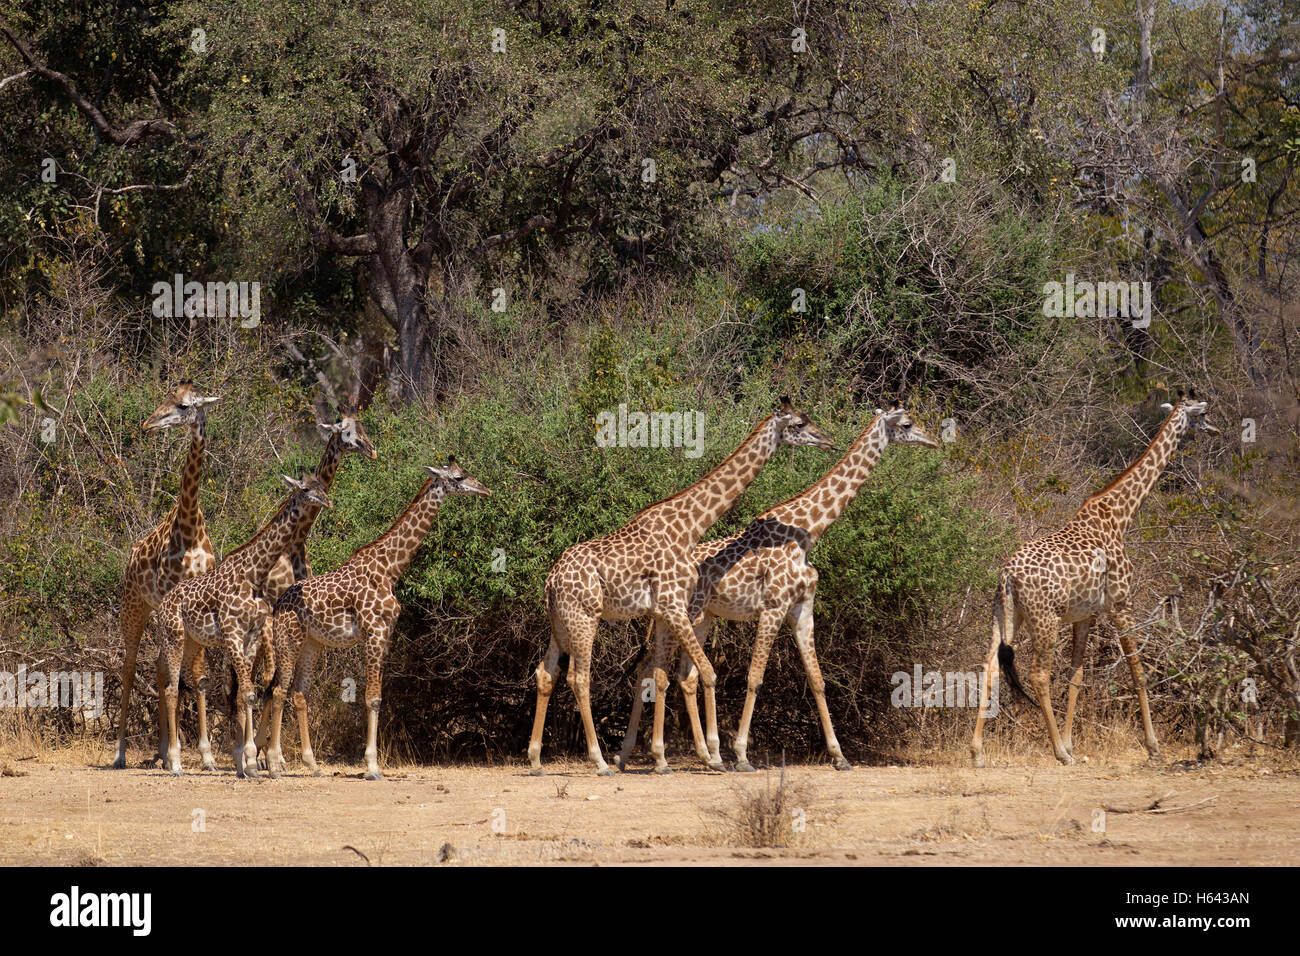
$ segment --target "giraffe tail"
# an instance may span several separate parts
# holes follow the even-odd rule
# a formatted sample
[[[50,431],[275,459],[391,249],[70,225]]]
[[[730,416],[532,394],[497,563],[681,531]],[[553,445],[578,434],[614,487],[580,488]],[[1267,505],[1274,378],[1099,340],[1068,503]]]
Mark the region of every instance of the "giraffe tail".
[[[1015,664],[1015,650],[1008,641],[1009,636],[1013,638],[1015,615],[1015,593],[1014,582],[1006,574],[1000,575],[993,608],[994,625],[999,634],[998,663],[1000,671],[1004,673],[1013,689],[1032,703],[1034,699],[1025,691],[1019,679]]]

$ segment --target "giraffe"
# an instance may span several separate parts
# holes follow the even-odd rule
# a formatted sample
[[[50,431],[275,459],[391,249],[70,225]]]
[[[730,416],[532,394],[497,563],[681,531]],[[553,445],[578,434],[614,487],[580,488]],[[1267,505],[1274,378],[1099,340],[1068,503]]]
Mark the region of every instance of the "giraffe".
[[[1160,406],[1169,413],[1146,450],[1107,486],[1083,502],[1073,519],[1057,530],[1024,545],[1001,567],[994,599],[991,643],[981,682],[981,698],[971,748],[974,765],[983,768],[982,729],[1001,663],[1013,688],[1023,693],[1015,668],[1013,648],[1017,629],[1024,624],[1030,632],[1034,656],[1028,678],[1044,719],[1057,759],[1064,765],[1075,764],[1070,730],[1083,673],[1083,661],[1090,621],[1105,612],[1114,623],[1138,693],[1145,745],[1151,760],[1159,759],[1159,747],[1151,721],[1146,688],[1129,602],[1133,568],[1124,546],[1124,535],[1138,509],[1155,484],[1184,435],[1200,431],[1218,435],[1218,429],[1206,422],[1207,402],[1179,393],[1177,404]],[[1064,735],[1059,734],[1051,703],[1050,670],[1058,628],[1061,623],[1072,625],[1073,643]]]
[[[382,779],[377,760],[377,721],[381,698],[382,667],[401,608],[393,589],[424,540],[445,497],[456,494],[491,495],[490,489],[463,471],[452,456],[444,468],[426,466],[429,477],[406,510],[382,536],[358,550],[336,570],[292,585],[278,600],[272,615],[277,664],[269,717],[270,735],[266,763],[270,777],[279,777],[284,764],[280,744],[283,705],[291,685],[298,719],[303,762],[314,775],[320,775],[310,743],[306,695],[322,648],[345,648],[364,641],[366,668],[367,731],[365,780]]]
[[[601,753],[590,708],[590,662],[600,619],[627,620],[651,614],[658,632],[666,630],[686,649],[704,682],[709,767],[724,770],[718,750],[714,672],[692,630],[687,608],[698,571],[690,556],[692,547],[735,501],[782,444],[834,449],[832,442],[784,396],[777,411],[762,420],[740,446],[718,466],[689,488],[643,509],[617,532],[572,546],[564,552],[549,573],[545,583],[546,604],[551,625],[550,645],[536,672],[538,700],[528,753],[533,775],[541,775],[541,741],[548,704],[562,653],[570,654],[568,679],[581,713],[590,757],[600,775],[613,775]],[[658,773],[670,772],[663,751],[663,695],[668,676],[657,667],[653,748]]]
[[[190,446],[181,475],[180,494],[174,507],[154,529],[133,543],[123,579],[120,629],[125,647],[117,747],[113,769],[125,768],[126,734],[130,700],[134,683],[138,648],[148,616],[176,584],[210,570],[217,563],[199,504],[199,484],[206,451],[206,409],[220,397],[204,395],[189,379],[181,382],[169,399],[157,408],[141,426],[146,433],[182,425],[190,432]],[[205,674],[203,656],[197,655],[193,664],[196,678]],[[160,734],[159,755],[163,752],[161,724],[162,703],[159,699]],[[198,709],[203,716],[202,699]]]
[[[158,665],[159,696],[164,699],[169,745],[164,766],[177,776],[182,774],[176,716],[178,686],[181,669],[199,648],[223,647],[235,667],[238,687],[236,702],[238,713],[233,752],[237,776],[257,777],[256,752],[254,744],[252,664],[262,633],[262,618],[271,610],[257,590],[270,569],[290,544],[295,531],[311,507],[333,507],[327,493],[315,475],[309,474],[302,480],[281,476],[291,489],[290,496],[255,536],[210,571],[181,583],[164,598],[149,625],[161,648]]]
[[[358,418],[359,410],[354,402],[340,409],[340,420],[332,424],[318,422],[317,427],[327,442],[314,473],[328,494],[343,453],[347,452],[363,455],[372,461],[378,458],[377,451]],[[289,547],[278,559],[260,585],[259,592],[270,609],[289,586],[310,576],[312,567],[306,549],[306,540],[321,508],[309,507],[304,513],[302,522],[294,531]],[[271,632],[271,616],[268,612],[264,619],[262,640],[258,647],[258,660],[254,661],[254,671],[259,670],[268,687],[275,669],[274,648]],[[263,750],[265,711],[256,737],[259,752]]]
[[[747,759],[749,728],[770,651],[783,621],[789,621],[814,695],[827,746],[837,770],[851,770],[833,730],[814,642],[814,603],[818,572],[807,561],[811,549],[854,499],[888,444],[913,444],[937,449],[940,445],[915,423],[898,402],[887,412],[878,410],[850,449],[822,478],[798,495],[764,512],[744,529],[726,538],[697,544],[691,552],[699,571],[690,607],[696,642],[704,646],[715,618],[737,621],[758,621],[757,638],[751,654],[746,701],[734,745],[738,772],[754,771]],[[678,677],[685,699],[698,754],[708,760],[696,699],[697,672],[688,653],[681,653]],[[641,693],[654,666],[654,650],[650,647],[640,663],[629,724],[618,762],[624,768],[635,745],[644,699]],[[670,640],[665,651],[670,659],[675,646]]]

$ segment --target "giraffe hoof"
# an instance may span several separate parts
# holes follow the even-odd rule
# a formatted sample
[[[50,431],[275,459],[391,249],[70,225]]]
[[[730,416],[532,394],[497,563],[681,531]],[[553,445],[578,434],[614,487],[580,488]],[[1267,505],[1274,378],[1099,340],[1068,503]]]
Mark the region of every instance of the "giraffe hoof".
[[[270,779],[278,779],[282,776],[279,770],[266,770],[267,774]]]
[[[656,766],[654,771],[656,774],[665,775],[670,774],[674,772],[672,768],[665,764],[661,766]]]
[[[378,771],[369,771],[364,774],[364,779],[374,781],[383,779],[382,773]]]
[[[545,776],[546,774],[543,768],[539,767],[532,767],[529,772],[531,776]]]
[[[848,760],[842,757],[836,760],[834,766],[837,771],[850,771],[853,769],[853,765],[847,761]]]
[[[746,760],[741,760],[735,765],[735,769],[737,772],[748,773],[756,772],[756,769]]]
[[[170,774],[175,777],[179,777],[183,776],[183,771],[178,768],[170,771]]]
[[[210,759],[203,762],[202,769],[206,771],[211,771],[215,772],[218,769],[214,760]]]
[[[708,763],[708,768],[716,772],[720,772],[724,773],[727,772],[727,767],[723,762],[719,760],[720,761]]]
[[[111,765],[111,769],[125,769],[126,763],[124,756],[118,756]]]
[[[1058,755],[1058,759],[1061,764],[1067,766],[1071,766],[1076,765],[1076,761],[1073,756],[1067,754],[1062,755]]]
[[[604,777],[615,776],[615,772],[612,768],[608,767],[603,768],[598,771],[598,775]]]

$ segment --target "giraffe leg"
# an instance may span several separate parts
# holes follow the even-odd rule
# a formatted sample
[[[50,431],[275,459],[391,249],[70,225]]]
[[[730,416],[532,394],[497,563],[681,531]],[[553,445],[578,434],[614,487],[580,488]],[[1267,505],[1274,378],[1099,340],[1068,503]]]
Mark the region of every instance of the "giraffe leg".
[[[1082,684],[1084,655],[1086,647],[1089,625],[1089,619],[1073,623],[1073,635],[1071,665],[1071,676],[1068,691],[1063,739],[1062,743],[1066,752],[1073,756],[1072,735],[1072,726],[1078,695]]]
[[[990,647],[981,678],[979,706],[975,728],[970,746],[974,768],[985,767],[982,744],[982,732],[985,719],[996,716],[999,691],[999,648],[1004,643],[1012,647],[1015,642],[1015,631],[1020,621],[1019,612],[1011,603],[1014,599],[1011,595],[1004,580],[1000,577],[993,604],[993,619]]]
[[[311,640],[305,640],[301,646],[292,679],[293,697],[299,728],[301,756],[306,767],[314,776],[323,776],[316,763],[310,741],[308,725],[308,706],[306,697],[314,672],[314,668],[321,647]]]
[[[1144,741],[1150,760],[1158,760],[1160,756],[1159,744],[1152,724],[1146,686],[1146,680],[1138,651],[1135,624],[1127,605],[1112,609],[1111,613],[1112,619],[1118,629],[1121,647],[1128,661],[1138,695],[1143,725]]]
[[[656,686],[658,686],[658,672],[662,670],[667,658],[661,655],[667,648],[666,635],[671,635],[689,655],[704,686],[707,752],[709,756],[707,762],[711,769],[722,771],[726,769],[720,757],[716,710],[716,674],[701,645],[696,639],[694,629],[686,611],[680,607],[669,607],[659,613],[660,627],[668,629],[661,635],[657,631],[656,642],[660,649],[656,653]],[[658,764],[663,759],[663,713],[665,702],[662,693],[656,697],[654,750]]]
[[[237,777],[255,779],[258,774],[256,766],[256,746],[253,738],[255,725],[253,709],[255,698],[252,682],[252,661],[249,653],[253,629],[260,638],[260,621],[255,618],[249,622],[234,612],[227,615],[222,629],[226,636],[226,648],[236,674],[236,691],[231,710],[237,715],[237,727],[234,736],[233,755]]]
[[[663,621],[656,617],[654,621],[654,632],[652,678],[654,685],[654,711],[651,736],[651,751],[656,763],[655,772],[659,774],[666,774],[672,772],[665,758],[664,735],[664,707],[668,686],[668,679],[666,665],[671,658],[677,646]]]
[[[764,608],[759,617],[757,634],[749,667],[746,698],[734,744],[737,759],[736,770],[743,772],[754,772],[754,768],[747,759],[747,743],[758,691],[762,683],[767,662],[784,614],[781,609]]]
[[[168,746],[164,768],[169,770],[173,776],[181,776],[180,745],[176,710],[184,655],[189,641],[178,621],[175,627],[158,627],[155,633],[160,637],[159,644],[162,649],[158,661],[158,678],[165,683],[159,685],[159,695],[163,702],[164,720],[168,733]]]
[[[825,683],[816,654],[814,638],[814,594],[811,590],[804,600],[794,605],[789,614],[793,625],[796,644],[807,673],[809,685],[814,695],[829,754],[833,758],[835,769],[842,771],[852,770],[852,766],[844,756],[834,731],[824,692]]]
[[[710,759],[705,732],[701,724],[697,698],[697,691],[699,672],[687,652],[683,649],[679,656],[677,680],[681,688],[697,754],[701,760],[708,764]],[[693,625],[696,638],[702,648],[705,644],[712,627],[713,616],[706,611],[698,623]],[[672,642],[672,647],[676,648],[676,642]]]
[[[536,669],[537,693],[535,716],[528,751],[530,763],[530,773],[537,776],[544,775],[540,760],[542,745],[542,737],[548,703],[555,686],[555,679],[558,672],[558,664],[562,651],[553,633],[546,655]],[[552,623],[553,630],[560,626],[556,621]]]
[[[388,642],[387,629],[378,636],[372,635],[367,640],[366,651],[367,740],[365,754],[367,765],[366,780],[383,779],[377,761],[377,725],[382,693],[382,667]]]
[[[122,688],[116,757],[112,765],[113,769],[123,769],[126,765],[125,757],[127,724],[129,715],[129,704],[135,678],[136,660],[141,637],[150,612],[144,601],[134,594],[128,585],[120,619],[120,627],[124,644],[124,659],[121,677]],[[160,697],[159,706],[161,712],[162,704]]]
[[[210,742],[207,716],[206,699],[209,680],[206,665],[205,649],[200,646],[196,652],[191,669],[191,674],[194,681],[198,722],[198,747],[202,760],[203,769],[213,771],[217,769]]]
[[[276,650],[276,657],[279,665],[274,673],[269,706],[263,708],[263,722],[259,727],[260,742],[266,742],[269,733],[265,754],[267,772],[273,778],[278,778],[285,768],[281,746],[283,708],[292,679],[297,661],[297,648],[301,646],[301,628],[297,614],[291,611],[283,611],[274,620],[271,639],[280,645]]]
[[[1051,679],[1050,668],[1053,658],[1053,646],[1059,626],[1059,617],[1047,610],[1026,615],[1033,635],[1034,660],[1029,673],[1029,681],[1038,700],[1056,757],[1064,765],[1074,765],[1076,760],[1064,748],[1053,711],[1051,696]]]
[[[612,776],[614,772],[606,763],[602,754],[591,711],[590,696],[590,669],[595,633],[599,621],[583,622],[583,627],[570,629],[570,652],[571,658],[568,674],[568,681],[575,696],[587,739],[589,759],[596,764],[598,774],[602,776]]]
[[[647,687],[646,680],[652,680],[653,662],[653,647],[648,646],[637,666],[628,726],[620,748],[620,752],[616,759],[616,764],[620,770],[626,770],[628,762],[635,748],[640,723],[643,713]],[[650,632],[653,633],[653,623]]]

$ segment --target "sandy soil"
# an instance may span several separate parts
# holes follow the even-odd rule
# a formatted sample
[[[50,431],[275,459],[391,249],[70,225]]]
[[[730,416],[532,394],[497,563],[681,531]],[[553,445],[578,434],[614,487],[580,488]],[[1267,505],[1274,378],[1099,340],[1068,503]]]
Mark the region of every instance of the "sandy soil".
[[[1300,771],[1250,758],[1211,766],[1174,761],[1151,767],[1137,753],[1113,758],[1101,766],[1002,766],[980,771],[952,766],[862,767],[841,774],[826,766],[797,766],[786,771],[791,798],[780,812],[783,848],[752,848],[737,820],[746,795],[777,788],[779,772],[740,775],[694,770],[680,758],[677,772],[661,778],[642,766],[610,778],[595,777],[584,763],[552,763],[546,777],[530,777],[524,765],[387,768],[384,782],[360,780],[359,767],[325,766],[325,777],[306,777],[297,764],[282,779],[237,780],[229,768],[211,774],[189,766],[181,779],[156,769],[107,770],[82,750],[0,755],[0,864],[136,865],[140,864],[481,865],[565,862],[576,864],[705,864],[806,863],[922,865],[977,864],[1215,865],[1300,863]],[[1114,812],[1150,806],[1156,799],[1175,812]]]

